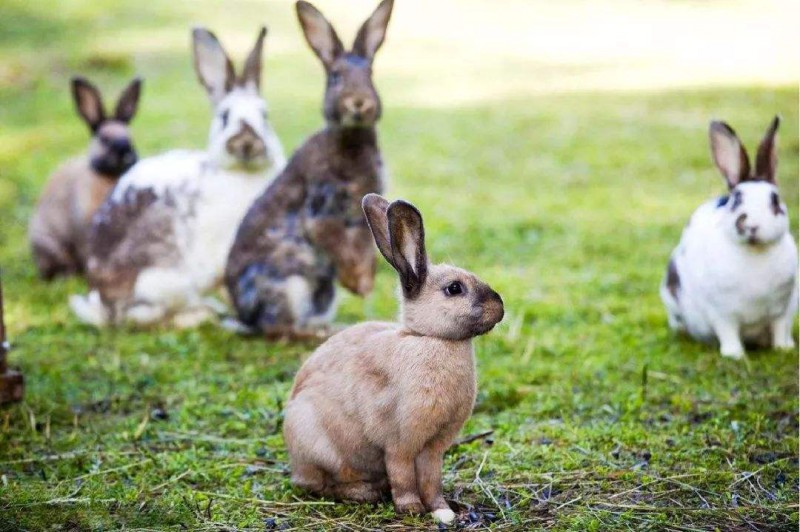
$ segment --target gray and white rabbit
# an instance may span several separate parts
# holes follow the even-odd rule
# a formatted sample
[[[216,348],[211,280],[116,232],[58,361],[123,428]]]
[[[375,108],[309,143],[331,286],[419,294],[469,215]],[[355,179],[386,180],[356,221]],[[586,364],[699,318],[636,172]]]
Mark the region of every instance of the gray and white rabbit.
[[[282,147],[268,120],[266,102],[260,94],[261,60],[266,28],[261,28],[254,47],[247,58],[242,76],[236,76],[232,63],[215,36],[208,29],[193,30],[194,65],[200,81],[208,93],[214,112],[207,151],[177,150],[142,160],[124,175],[112,194],[95,216],[90,236],[87,275],[91,290],[88,296],[73,296],[70,301],[73,311],[82,321],[99,326],[127,323],[143,326],[162,324],[189,327],[213,317],[217,308],[207,296],[221,285],[227,254],[238,226],[248,207],[286,163]]]

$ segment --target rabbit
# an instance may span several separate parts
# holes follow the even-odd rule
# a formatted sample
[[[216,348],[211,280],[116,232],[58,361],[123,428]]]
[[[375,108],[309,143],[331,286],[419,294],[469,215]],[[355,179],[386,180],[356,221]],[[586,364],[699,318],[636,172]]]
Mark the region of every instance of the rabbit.
[[[40,277],[48,281],[58,276],[81,274],[85,268],[87,249],[87,235],[93,215],[114,187],[121,175],[137,162],[137,155],[128,125],[136,114],[143,80],[136,78],[122,92],[112,115],[107,115],[98,89],[82,76],[71,79],[72,95],[79,115],[89,127],[92,137],[87,154],[66,162],[51,175],[40,198],[29,226],[29,239],[34,260]]]
[[[400,323],[367,322],[349,327],[325,341],[300,368],[285,408],[284,435],[290,459],[293,484],[321,495],[364,502],[375,502],[390,490],[396,511],[418,513],[430,510],[437,521],[449,523],[456,517],[442,496],[441,478],[443,455],[471,413],[476,397],[476,376],[472,338],[488,333],[505,315],[502,297],[475,275],[455,266],[428,263],[421,213],[411,204],[401,200],[390,203],[376,193],[363,197],[363,209],[379,251],[399,275],[402,298]]]
[[[375,127],[381,115],[381,101],[371,79],[373,58],[384,40],[393,5],[392,0],[383,0],[360,28],[351,51],[347,52],[332,26],[314,6],[304,1],[296,2],[297,15],[308,43],[323,64],[327,79],[323,109],[327,126],[312,136],[294,153],[283,172],[251,206],[239,228],[228,258],[225,276],[228,292],[238,317],[237,330],[259,332],[268,337],[294,337],[323,336],[335,312],[335,280],[354,293],[362,296],[371,292],[376,262],[371,236],[360,207],[360,200],[366,193],[383,191],[384,170]]]
[[[740,359],[745,355],[744,344],[770,344],[777,349],[793,349],[792,327],[798,307],[798,250],[790,232],[787,208],[780,198],[777,186],[777,134],[780,120],[776,115],[759,146],[753,172],[747,154],[732,128],[724,122],[712,121],[708,130],[714,162],[728,183],[729,195],[705,203],[696,210],[683,232],[679,245],[672,253],[660,292],[667,310],[670,327],[702,341],[718,341],[722,356]]]
[[[266,101],[259,95],[262,50],[267,28],[261,28],[254,47],[247,58],[242,76],[236,77],[233,65],[214,34],[204,28],[193,29],[194,65],[200,81],[208,93],[214,112],[207,151],[178,150],[142,160],[127,173],[95,216],[90,235],[87,275],[91,290],[88,296],[72,296],[71,307],[80,320],[98,327],[126,323],[138,326],[165,324],[181,328],[194,326],[214,317],[220,303],[206,296],[221,285],[227,253],[239,223],[247,208],[285,164],[282,146],[268,121]]]

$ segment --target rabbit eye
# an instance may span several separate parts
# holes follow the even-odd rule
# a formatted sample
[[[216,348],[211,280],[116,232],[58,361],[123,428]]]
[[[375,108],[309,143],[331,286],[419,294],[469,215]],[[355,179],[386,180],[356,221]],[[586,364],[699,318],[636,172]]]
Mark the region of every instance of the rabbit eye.
[[[262,109],[261,113],[264,120],[266,121],[268,117],[268,113],[266,109]]]
[[[784,213],[783,209],[782,209],[779,195],[774,192],[771,195],[771,204],[773,212],[776,216]]]
[[[461,282],[457,281],[454,281],[447,286],[444,290],[447,296],[453,296],[460,295],[464,293],[464,288]]]
[[[342,76],[340,71],[331,71],[329,75],[328,80],[330,85],[336,85],[340,83]]]
[[[230,111],[229,110],[225,110],[221,115],[222,126],[223,128],[227,127],[229,116]]]
[[[742,193],[740,190],[736,190],[733,195],[733,202],[731,208],[732,211],[736,210],[742,203]]]

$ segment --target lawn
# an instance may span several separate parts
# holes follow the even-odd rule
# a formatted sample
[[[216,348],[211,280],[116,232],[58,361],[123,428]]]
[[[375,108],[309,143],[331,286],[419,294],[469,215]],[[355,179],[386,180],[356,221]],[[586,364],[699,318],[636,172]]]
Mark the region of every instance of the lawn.
[[[610,14],[579,0],[557,6],[513,0],[504,3],[400,1],[375,68],[385,114],[378,131],[391,178],[387,196],[408,198],[425,216],[429,255],[473,270],[504,296],[507,318],[492,333],[476,341],[480,390],[475,410],[445,462],[445,492],[466,528],[586,530],[796,530],[798,525],[798,353],[760,351],[741,363],[721,358],[715,349],[670,333],[657,291],[667,258],[692,210],[725,188],[711,162],[705,133],[711,117],[729,120],[751,152],[774,114],[782,115],[779,176],[796,235],[798,209],[798,89],[794,59],[754,52],[764,41],[742,38],[731,44],[712,37],[749,26],[752,16],[774,21],[773,46],[781,46],[792,17],[755,2],[621,4]],[[70,74],[85,73],[113,98],[137,72],[147,79],[133,132],[141,155],[205,144],[209,116],[205,95],[191,70],[188,27],[208,23],[240,64],[262,21],[269,25],[263,80],[272,122],[289,153],[321,124],[322,71],[300,36],[289,1],[179,2],[45,1],[4,0],[0,13],[0,255],[13,363],[28,379],[25,402],[0,410],[0,530],[182,530],[406,530],[437,529],[429,517],[397,517],[391,505],[363,506],[313,499],[291,487],[281,430],[282,408],[295,372],[314,345],[271,344],[235,336],[212,325],[189,331],[98,331],[78,323],[66,307],[67,296],[85,290],[80,278],[44,284],[36,278],[25,239],[27,222],[45,179],[66,155],[84,151],[89,135],[74,113],[67,89]],[[395,274],[381,263],[374,293],[364,300],[343,294],[339,323],[395,317]],[[337,3],[329,0],[319,3],[347,42],[374,2]],[[651,49],[608,45],[613,30],[592,28],[582,17],[629,23],[618,30],[633,42],[652,32]],[[663,53],[658,44],[678,24],[686,30],[681,43],[697,46],[697,54]],[[737,60],[714,61],[714,53],[727,47]],[[641,25],[657,14],[664,26]]]

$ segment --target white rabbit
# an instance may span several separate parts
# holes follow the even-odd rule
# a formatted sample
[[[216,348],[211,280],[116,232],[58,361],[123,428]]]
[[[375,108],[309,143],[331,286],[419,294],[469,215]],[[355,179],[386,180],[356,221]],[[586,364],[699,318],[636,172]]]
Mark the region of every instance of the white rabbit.
[[[89,296],[73,296],[70,301],[73,311],[82,321],[99,326],[129,322],[135,325],[150,325],[170,322],[179,327],[193,326],[213,316],[213,309],[206,295],[220,285],[227,254],[238,226],[248,207],[286,163],[282,147],[267,119],[267,104],[259,94],[262,47],[267,28],[261,28],[255,46],[248,57],[241,78],[235,75],[233,65],[215,36],[208,29],[193,30],[194,62],[200,81],[207,91],[214,109],[207,151],[174,151],[140,161],[122,178],[112,194],[95,216],[89,238],[87,276],[91,289]]]
[[[712,154],[730,189],[728,196],[706,202],[696,210],[683,232],[679,246],[673,251],[661,289],[661,296],[667,309],[670,328],[687,333],[699,341],[719,341],[721,355],[739,359],[745,355],[744,343],[770,345],[777,349],[793,349],[792,327],[798,306],[798,251],[790,230],[786,205],[781,201],[776,184],[777,153],[776,138],[779,120],[776,116],[759,146],[754,172],[751,171],[748,155],[733,130],[723,122],[712,122],[709,131]]]
[[[442,496],[442,457],[472,411],[476,392],[476,379],[472,338],[489,332],[504,316],[502,297],[473,274],[454,266],[428,263],[422,217],[414,206],[401,200],[391,204],[375,193],[363,197],[363,209],[381,254],[398,271],[402,293],[401,323],[367,322],[347,328],[321,345],[299,370],[285,410],[284,436],[291,461],[292,484],[319,494],[364,502],[375,502],[390,490],[397,512],[423,513],[428,510],[440,522],[452,522],[456,517]]]

